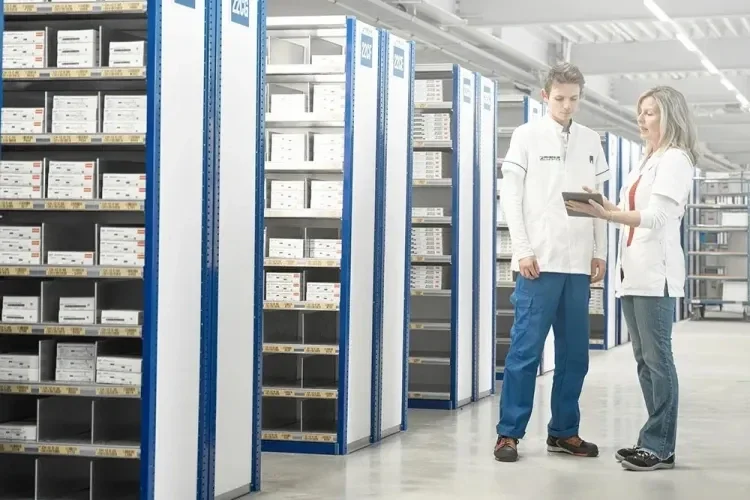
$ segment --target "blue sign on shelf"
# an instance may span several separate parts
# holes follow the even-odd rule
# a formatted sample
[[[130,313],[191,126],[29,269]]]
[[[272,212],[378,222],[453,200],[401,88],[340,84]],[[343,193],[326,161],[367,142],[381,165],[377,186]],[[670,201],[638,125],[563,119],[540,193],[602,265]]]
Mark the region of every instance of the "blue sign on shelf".
[[[394,49],[393,72],[393,76],[400,78],[404,78],[405,68],[405,53],[403,48],[396,46]]]
[[[366,67],[371,68],[373,67],[373,37],[362,32],[360,40],[360,56],[361,64]]]
[[[249,11],[250,7],[249,4],[249,0],[231,0],[231,22],[237,23],[246,27],[249,27]]]
[[[195,9],[196,5],[195,4],[195,0],[174,0],[176,4],[193,9]]]
[[[472,101],[471,91],[472,87],[471,84],[471,80],[468,78],[463,78],[463,101],[466,103],[471,103]]]
[[[484,86],[483,89],[483,106],[484,110],[490,111],[492,106],[491,107],[492,101],[492,90],[490,86]]]

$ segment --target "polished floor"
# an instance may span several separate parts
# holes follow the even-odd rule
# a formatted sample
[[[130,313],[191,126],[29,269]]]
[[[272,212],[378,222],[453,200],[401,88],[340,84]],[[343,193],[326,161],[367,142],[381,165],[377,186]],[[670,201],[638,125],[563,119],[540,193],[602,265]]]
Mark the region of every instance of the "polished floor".
[[[627,500],[648,498],[662,500],[750,500],[750,324],[743,322],[682,322],[675,332],[675,351],[681,382],[681,405],[679,419],[677,469],[645,473],[625,472],[612,458],[617,447],[633,444],[645,416],[630,346],[594,353],[581,401],[583,438],[599,443],[602,455],[597,460],[547,455],[544,445],[551,377],[539,378],[536,406],[526,439],[521,443],[522,460],[514,464],[499,464],[492,457],[497,411],[496,396],[454,412],[411,410],[409,416],[409,431],[385,440],[382,444],[342,457],[299,456],[263,454],[263,491],[251,498],[302,500],[370,499],[411,500],[458,499],[529,500]]]

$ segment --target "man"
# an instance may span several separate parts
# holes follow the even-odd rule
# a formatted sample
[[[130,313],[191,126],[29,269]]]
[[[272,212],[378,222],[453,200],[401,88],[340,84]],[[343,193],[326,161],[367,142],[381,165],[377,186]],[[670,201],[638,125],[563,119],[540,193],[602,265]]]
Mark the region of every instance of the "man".
[[[506,359],[494,456],[500,462],[515,462],[518,457],[518,441],[524,437],[532,409],[537,374],[546,338],[552,327],[555,346],[555,369],[551,399],[551,419],[548,425],[547,451],[586,457],[598,457],[598,447],[579,438],[579,399],[589,362],[589,303],[591,283],[603,279],[606,267],[606,222],[594,219],[568,216],[562,196],[565,191],[581,192],[583,186],[597,186],[606,180],[608,168],[598,133],[573,121],[586,82],[578,67],[565,63],[553,67],[546,78],[542,96],[547,105],[547,115],[536,121],[523,124],[515,130],[502,165],[501,201],[511,236],[513,253],[512,268],[517,274],[516,285],[511,300],[514,306],[514,322],[511,332],[511,345]]]

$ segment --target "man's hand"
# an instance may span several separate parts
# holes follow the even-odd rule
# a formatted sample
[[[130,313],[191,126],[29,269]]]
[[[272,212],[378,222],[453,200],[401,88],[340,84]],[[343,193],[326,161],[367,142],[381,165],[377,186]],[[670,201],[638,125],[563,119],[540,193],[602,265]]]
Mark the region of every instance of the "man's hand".
[[[591,260],[591,282],[596,283],[600,281],[604,278],[606,270],[606,260],[596,258]]]
[[[537,260],[535,256],[529,256],[531,257],[526,257],[519,260],[519,265],[520,273],[524,278],[533,280],[539,277],[540,273],[540,269]]]

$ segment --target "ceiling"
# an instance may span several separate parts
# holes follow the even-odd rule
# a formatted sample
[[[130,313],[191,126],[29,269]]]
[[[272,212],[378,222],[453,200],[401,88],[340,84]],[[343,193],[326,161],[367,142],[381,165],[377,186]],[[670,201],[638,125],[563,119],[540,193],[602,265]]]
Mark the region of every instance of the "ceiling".
[[[653,0],[670,19],[660,21],[642,0],[580,0],[574,3],[549,0],[522,2],[515,0],[309,0],[297,3],[290,0],[267,0],[269,15],[351,13],[366,22],[386,26],[397,34],[419,41],[417,62],[457,62],[505,80],[505,88],[512,92],[519,82],[536,93],[530,79],[538,80],[553,60],[567,59],[581,68],[590,84],[587,99],[590,105],[584,112],[585,121],[596,127],[608,127],[618,133],[635,138],[634,103],[642,92],[655,85],[670,85],[683,92],[694,107],[699,126],[700,140],[709,152],[710,166],[718,169],[747,168],[750,164],[750,110],[743,110],[736,94],[750,98],[750,0]],[[689,51],[685,43],[694,45],[697,51]],[[729,91],[721,78],[731,83]]]

